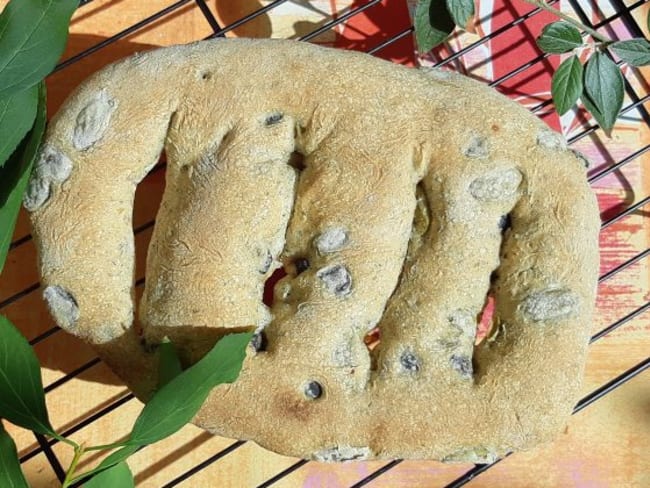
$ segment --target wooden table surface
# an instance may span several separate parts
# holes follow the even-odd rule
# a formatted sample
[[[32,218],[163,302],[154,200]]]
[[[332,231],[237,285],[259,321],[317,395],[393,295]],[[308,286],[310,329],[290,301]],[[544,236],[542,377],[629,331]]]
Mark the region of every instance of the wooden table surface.
[[[565,432],[553,443],[509,457],[467,485],[477,487],[650,487],[650,372],[646,371],[573,417]],[[87,345],[59,330],[38,342],[35,349],[41,363],[44,385],[51,385],[47,400],[52,422],[59,432],[74,429],[73,440],[90,444],[107,444],[125,435],[142,406],[99,360]],[[239,445],[234,440],[214,437],[189,424],[169,439],[144,449],[128,460],[139,487],[161,487],[232,445],[233,449],[179,484],[190,487],[254,487],[294,464],[298,460],[273,454],[250,442]],[[202,39],[213,32],[196,3],[191,1],[171,13],[48,77],[50,116],[68,94],[86,76],[107,63],[136,51]],[[22,213],[15,232],[14,241],[0,285],[1,313],[8,315],[30,341],[54,326],[39,292],[34,244],[29,238],[29,222]],[[72,22],[70,39],[63,59],[67,59],[174,3],[170,0],[96,0],[78,10]],[[650,314],[646,311],[594,344],[589,353],[584,391],[585,395],[650,356]],[[227,35],[295,37],[310,31],[365,1],[292,1]],[[598,310],[592,327],[595,333],[650,300],[648,259],[636,263],[599,286]],[[594,184],[605,219],[650,193],[650,153],[644,153],[614,175]],[[360,15],[361,24],[328,30],[316,40],[327,44],[342,39],[352,47],[361,46],[371,37],[380,42],[386,32],[398,32],[409,24],[396,25],[396,19],[404,19],[407,2],[392,0],[379,3]],[[634,213],[609,227],[601,239],[603,273],[650,247],[649,208]],[[631,112],[629,119],[619,124],[611,140],[598,132],[576,144],[596,161],[597,171],[650,144],[649,127]],[[387,463],[373,462],[326,465],[309,462],[278,482],[276,487],[345,487],[353,484]],[[407,460],[368,484],[373,487],[442,487],[473,466]],[[151,173],[138,188],[133,227],[149,223],[155,214],[164,183],[163,171]],[[59,486],[53,468],[42,451],[22,464],[31,485],[38,488]],[[206,2],[222,26],[270,2],[247,0],[239,2]],[[7,425],[23,456],[39,448],[32,433]],[[144,276],[144,264],[151,226],[136,234],[137,278]],[[391,47],[390,58],[407,61],[412,58],[412,43],[408,38]],[[64,468],[71,462],[72,450],[59,442],[52,448]],[[637,71],[627,75],[641,96],[648,94],[647,83]],[[647,5],[633,12],[640,19],[645,18]],[[94,465],[98,458],[89,457],[82,467]]]

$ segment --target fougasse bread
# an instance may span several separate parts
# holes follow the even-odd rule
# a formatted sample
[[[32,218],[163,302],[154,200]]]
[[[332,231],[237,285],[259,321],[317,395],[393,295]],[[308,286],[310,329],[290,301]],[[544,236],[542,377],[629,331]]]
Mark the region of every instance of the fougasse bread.
[[[196,360],[221,336],[234,331],[257,330],[237,382],[215,388],[195,419],[197,425],[223,436],[251,440],[277,453],[322,461],[410,458],[482,462],[553,439],[565,427],[580,390],[597,284],[599,215],[596,200],[587,183],[584,158],[567,148],[565,140],[522,107],[479,82],[443,71],[406,68],[362,54],[279,40],[215,40],[136,54],[98,72],[77,88],[52,120],[25,196],[39,253],[44,297],[58,325],[87,342],[141,398],[148,398],[157,382],[157,343],[167,336],[180,348],[185,362]],[[145,292],[135,320],[132,210],[136,186],[166,152],[166,186],[148,253]],[[489,336],[476,345],[477,323],[489,295],[496,303]],[[265,281],[281,265],[290,273],[276,284],[273,306],[261,303]],[[380,343],[370,351],[363,338],[378,328]]]

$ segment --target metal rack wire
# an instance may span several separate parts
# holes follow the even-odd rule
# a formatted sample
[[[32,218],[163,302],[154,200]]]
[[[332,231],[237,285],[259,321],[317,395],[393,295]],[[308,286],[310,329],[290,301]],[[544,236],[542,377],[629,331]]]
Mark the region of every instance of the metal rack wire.
[[[226,26],[221,26],[204,0],[180,0],[62,62],[57,66],[56,71],[64,70],[83,59],[121,39],[175,12],[182,7],[193,3],[197,5],[213,32],[208,38],[220,37],[259,16],[269,12],[289,0],[276,0],[238,20]],[[650,367],[650,356],[586,396],[575,406],[574,414],[579,412]],[[633,37],[643,35],[631,12],[643,4],[643,0],[627,5],[621,0],[610,0],[617,10],[614,15],[603,19],[593,27],[597,28],[606,26],[619,18]],[[479,46],[517,26],[540,13],[540,9],[532,9],[512,23],[498,29],[470,45],[436,62],[439,67],[453,62]],[[304,41],[309,41],[337,25],[346,22],[353,17],[380,4],[381,0],[369,0],[365,3],[355,2],[353,7],[300,38]],[[35,434],[39,446],[21,457],[22,464],[43,452],[61,482],[64,477],[64,470],[51,447],[59,441]],[[166,484],[165,488],[176,486],[244,445],[245,441],[236,441]],[[62,433],[66,436],[78,431],[134,399],[133,394],[126,394]],[[626,79],[625,91],[631,102],[622,110],[623,115],[635,109],[650,127],[650,115],[644,105],[650,98],[650,93],[638,94]],[[633,153],[590,175],[588,180],[593,183],[637,160],[650,149],[650,145],[646,145]],[[597,341],[650,309],[650,301],[625,315],[592,336],[592,342]],[[650,201],[650,196],[646,196],[604,221],[602,225],[603,230],[645,207]],[[410,35],[414,29],[411,25],[398,26],[394,34],[366,51],[375,54]],[[45,392],[50,393],[99,363],[100,359],[96,358],[70,372],[47,387]],[[601,276],[599,282],[605,282],[630,266],[647,258],[650,253],[650,249],[645,249]],[[477,465],[446,486],[461,487],[501,461],[493,463]],[[497,87],[511,78],[537,65],[545,59],[546,55],[540,55],[490,83]],[[354,488],[365,486],[400,464],[402,460],[394,460],[384,465],[353,485]],[[270,487],[309,462],[300,460],[263,482],[258,488]],[[33,283],[0,303],[0,310],[38,289],[40,283]],[[590,20],[578,0],[570,0],[576,14],[585,25],[591,26]],[[590,125],[568,140],[571,145],[598,130],[598,125]],[[57,327],[53,327],[30,341],[34,346],[60,331]],[[134,229],[135,235],[139,234],[155,225],[153,220]],[[29,235],[13,242],[11,248],[16,249],[32,239]],[[552,102],[546,99],[531,110],[537,113]],[[82,9],[94,0],[81,0],[79,8]],[[153,171],[160,171],[165,167],[161,162]],[[137,288],[145,282],[143,277],[135,283]]]

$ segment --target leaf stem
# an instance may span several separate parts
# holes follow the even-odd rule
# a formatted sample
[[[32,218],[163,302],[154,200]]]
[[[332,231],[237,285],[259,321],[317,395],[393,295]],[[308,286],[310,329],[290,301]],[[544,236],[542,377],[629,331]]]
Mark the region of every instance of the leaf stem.
[[[93,446],[85,448],[85,451],[110,450],[116,449],[116,448],[125,446],[125,445],[128,440],[129,439],[124,439],[126,440],[115,442],[115,443],[103,445]]]
[[[594,38],[604,43],[611,43],[612,41],[592,28],[588,27],[557,9],[548,5],[545,0],[523,0],[524,2],[551,13],[556,16],[576,27],[583,30]]]
[[[75,448],[75,453],[70,465],[68,469],[63,483],[61,488],[67,488],[71,485],[74,478],[75,471],[79,461],[85,452],[85,447],[82,445]]]
[[[55,432],[50,432],[51,437],[55,438],[56,439],[61,442],[65,443],[71,446],[76,450],[80,447],[77,443]]]

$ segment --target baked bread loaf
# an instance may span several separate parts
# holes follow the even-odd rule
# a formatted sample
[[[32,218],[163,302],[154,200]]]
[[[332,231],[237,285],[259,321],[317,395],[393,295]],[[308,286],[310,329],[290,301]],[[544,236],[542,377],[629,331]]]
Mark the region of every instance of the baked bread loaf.
[[[584,160],[566,147],[565,141],[525,109],[476,81],[445,72],[410,69],[362,54],[279,40],[216,40],[140,53],[97,72],[74,92],[52,120],[24,200],[32,219],[46,301],[59,326],[91,344],[105,361],[142,398],[149,396],[156,382],[157,353],[150,347],[166,335],[181,348],[185,362],[196,360],[224,333],[257,329],[238,381],[215,388],[194,422],[219,435],[252,440],[278,453],[323,461],[387,458],[418,458],[480,462],[550,440],[563,429],[580,391],[597,281],[599,213],[586,179]],[[134,242],[131,219],[135,188],[165,150],[167,161],[166,186],[147,258],[147,279],[138,324],[134,326]],[[476,346],[477,323],[489,295],[496,303],[489,337]],[[264,281],[282,264],[290,273],[276,284],[273,307],[262,305]],[[378,327],[380,343],[370,351],[363,339]]]

